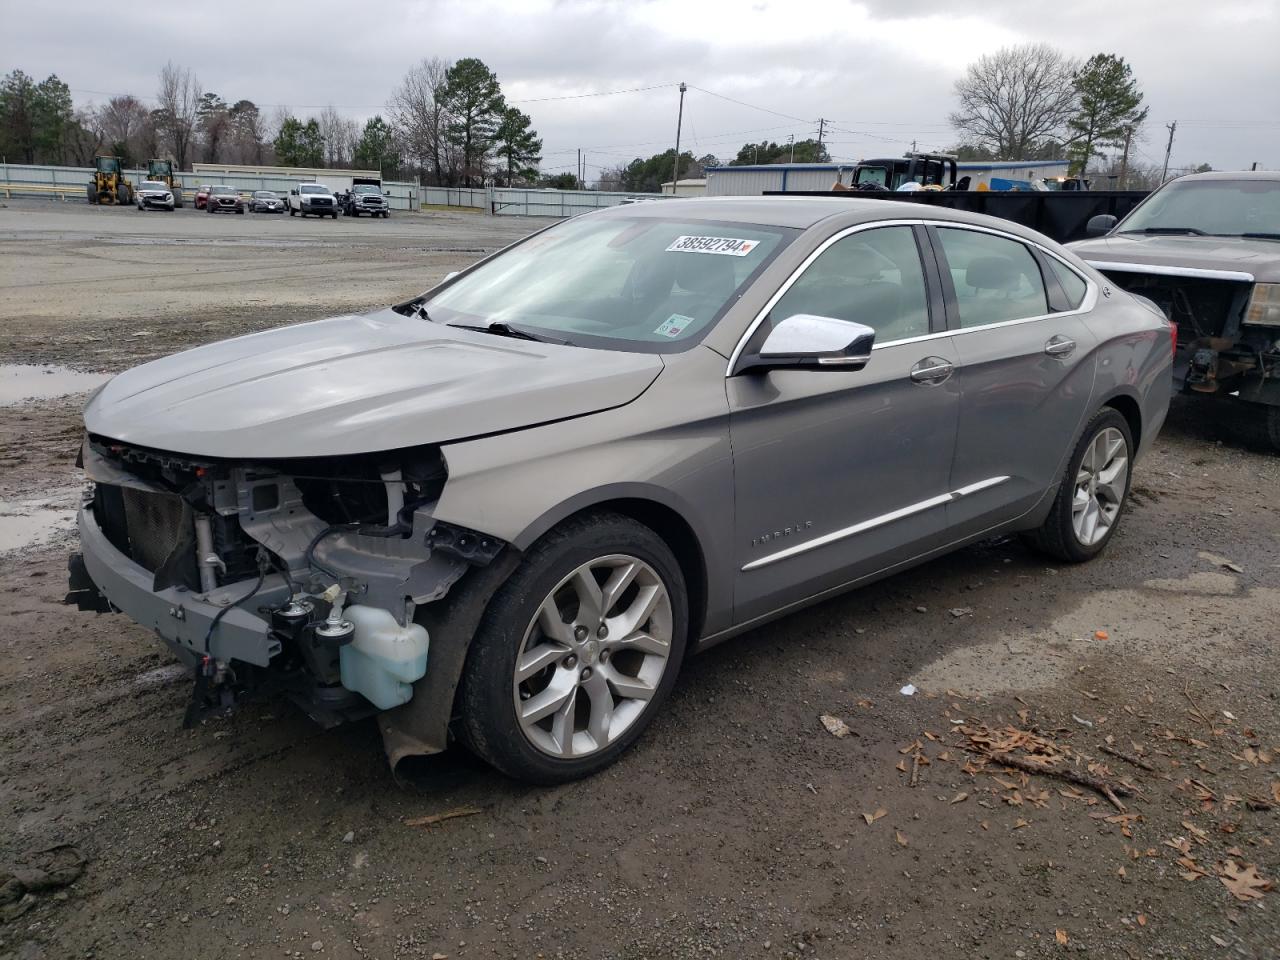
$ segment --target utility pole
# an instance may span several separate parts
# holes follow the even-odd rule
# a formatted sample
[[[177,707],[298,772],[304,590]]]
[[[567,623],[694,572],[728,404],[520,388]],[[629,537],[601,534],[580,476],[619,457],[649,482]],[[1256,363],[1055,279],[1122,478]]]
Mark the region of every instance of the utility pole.
[[[819,152],[820,154],[823,143],[824,139],[825,118],[819,118],[818,143]]]
[[[795,138],[794,134],[788,135],[788,140],[790,147],[790,163],[794,164],[795,160],[794,156]]]
[[[681,82],[678,89],[680,94],[675,152],[672,196],[678,195],[678,188],[680,161],[680,147],[683,107],[683,102],[687,87],[686,82]]]
[[[582,182],[582,155],[581,148],[577,148],[576,178],[578,182],[578,186],[580,187]]]
[[[917,140],[914,138],[911,144],[911,149],[913,153],[917,152]]]
[[[1167,126],[1169,133],[1161,179],[1161,183],[1165,182],[1169,165],[1172,147],[1176,130],[1177,122],[1176,120]]]
[[[1122,157],[1119,180],[1119,188],[1123,190],[1127,189],[1127,180],[1129,157],[1132,137],[1134,132],[1134,127],[1130,126],[1125,128]],[[1081,175],[1085,175],[1083,169]]]

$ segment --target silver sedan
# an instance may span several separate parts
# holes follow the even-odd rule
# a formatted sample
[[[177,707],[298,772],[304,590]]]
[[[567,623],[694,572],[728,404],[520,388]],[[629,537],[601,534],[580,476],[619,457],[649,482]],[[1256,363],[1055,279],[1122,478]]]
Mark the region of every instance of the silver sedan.
[[[89,602],[98,596],[161,635],[197,675],[189,718],[231,702],[271,679],[326,723],[386,710],[378,722],[390,759],[442,750],[455,736],[507,774],[537,782],[558,782],[602,769],[639,737],[670,692],[685,656],[833,595],[988,537],[1017,533],[1059,562],[1090,561],[1118,534],[1134,465],[1161,429],[1170,396],[1172,328],[1157,308],[1120,290],[1070,252],[1034,232],[994,219],[873,199],[710,198],[631,205],[575,218],[544,230],[395,307],[241,337],[147,364],[113,379],[87,404],[83,464],[97,491],[78,519],[84,555],[71,584]]]

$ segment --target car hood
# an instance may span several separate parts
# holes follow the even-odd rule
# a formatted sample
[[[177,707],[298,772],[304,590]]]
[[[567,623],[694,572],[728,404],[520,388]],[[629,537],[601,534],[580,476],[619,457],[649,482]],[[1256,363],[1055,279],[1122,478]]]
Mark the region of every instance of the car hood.
[[[632,402],[656,379],[664,364],[657,354],[625,353],[514,339],[432,323],[388,309],[360,316],[333,317],[215,343],[136,367],[110,380],[85,406],[85,425],[90,433],[153,449],[210,457],[251,458],[310,457],[375,452],[501,432],[591,413]]]
[[[1248,274],[1258,282],[1280,282],[1280,241],[1178,235],[1126,236],[1113,235],[1067,245],[1071,251],[1099,269],[1110,269],[1112,264],[1164,267],[1168,273],[1176,274],[1178,268]]]

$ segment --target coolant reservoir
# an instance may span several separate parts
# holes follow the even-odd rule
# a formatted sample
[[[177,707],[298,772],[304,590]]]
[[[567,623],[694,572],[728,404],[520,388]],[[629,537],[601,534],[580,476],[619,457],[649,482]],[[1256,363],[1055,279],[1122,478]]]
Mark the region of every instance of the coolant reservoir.
[[[354,640],[340,648],[340,673],[342,685],[348,689],[360,693],[381,709],[389,709],[409,701],[412,696],[412,683],[425,675],[428,649],[428,635],[426,629],[419,624],[400,625],[389,611],[371,606],[352,605],[345,608],[342,615],[355,626]]]

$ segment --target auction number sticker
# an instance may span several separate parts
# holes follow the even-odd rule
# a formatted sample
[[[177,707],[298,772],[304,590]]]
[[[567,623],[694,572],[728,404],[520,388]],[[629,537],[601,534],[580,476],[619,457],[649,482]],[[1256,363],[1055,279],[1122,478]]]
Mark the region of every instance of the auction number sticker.
[[[673,338],[678,337],[689,324],[693,322],[694,318],[677,314],[673,314],[654,331],[658,335]]]
[[[665,249],[669,252],[680,252],[744,257],[751,253],[761,241],[723,237],[685,235],[678,237]]]

